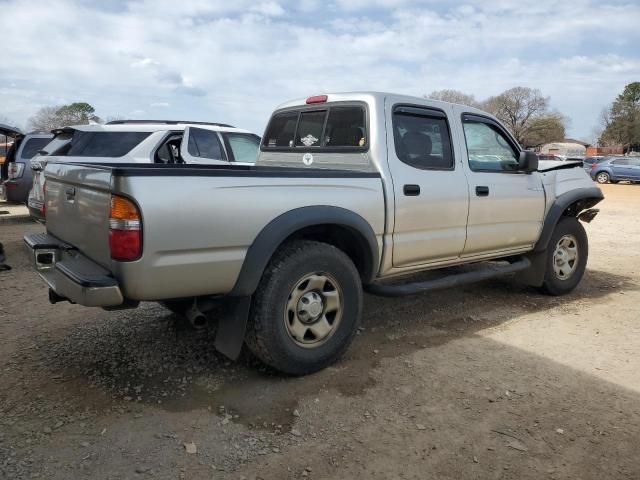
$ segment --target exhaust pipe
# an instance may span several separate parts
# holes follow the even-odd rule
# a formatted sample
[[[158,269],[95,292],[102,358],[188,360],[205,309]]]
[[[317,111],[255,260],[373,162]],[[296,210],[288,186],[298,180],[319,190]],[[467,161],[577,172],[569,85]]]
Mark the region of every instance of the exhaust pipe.
[[[207,313],[214,309],[217,304],[214,300],[208,299],[198,299],[196,298],[190,308],[186,311],[185,315],[191,325],[195,329],[203,329],[207,326],[208,320]]]

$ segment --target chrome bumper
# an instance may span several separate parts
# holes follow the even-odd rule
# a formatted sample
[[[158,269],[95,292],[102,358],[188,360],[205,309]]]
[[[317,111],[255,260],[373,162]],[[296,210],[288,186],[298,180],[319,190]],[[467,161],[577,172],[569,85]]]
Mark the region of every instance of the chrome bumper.
[[[41,277],[56,295],[77,304],[94,307],[110,307],[121,306],[124,302],[124,298],[117,282],[108,271],[83,255],[74,247],[63,242],[48,234],[32,234],[24,236],[24,240],[31,253],[35,268]]]

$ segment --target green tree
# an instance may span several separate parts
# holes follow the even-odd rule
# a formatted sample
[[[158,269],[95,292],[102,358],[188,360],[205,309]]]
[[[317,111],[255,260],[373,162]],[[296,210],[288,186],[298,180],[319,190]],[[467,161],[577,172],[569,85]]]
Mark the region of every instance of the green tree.
[[[640,82],[634,82],[625,86],[623,91],[612,104],[607,113],[604,119],[605,128],[600,137],[600,143],[604,145],[621,145],[626,150],[633,148],[640,148]]]
[[[552,112],[537,116],[530,121],[527,129],[522,141],[523,146],[528,147],[533,147],[552,142],[558,142],[563,140],[566,136],[566,126],[567,120],[563,115],[557,112]]]
[[[85,102],[77,102],[71,104],[59,106],[47,106],[43,107],[33,116],[28,121],[28,129],[35,131],[49,131],[56,128],[60,128],[71,125],[87,124],[91,122],[101,122],[100,118],[95,113],[94,107]]]

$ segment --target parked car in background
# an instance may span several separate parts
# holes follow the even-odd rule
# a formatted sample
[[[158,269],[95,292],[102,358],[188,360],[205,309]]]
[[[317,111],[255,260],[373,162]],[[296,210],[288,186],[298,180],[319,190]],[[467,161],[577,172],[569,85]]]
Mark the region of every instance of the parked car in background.
[[[2,144],[0,144],[0,192],[2,191],[2,183],[7,179],[8,173],[8,164],[15,156],[15,150],[14,146],[17,138],[22,138],[24,134],[18,128],[3,124],[0,124],[0,135],[2,138]],[[0,193],[0,197],[4,196]]]
[[[232,164],[251,165],[255,163],[259,151],[260,137],[253,133],[224,124],[196,122],[150,120],[117,120],[104,125],[85,125],[73,126],[54,131],[55,137],[45,149],[47,154],[40,156],[31,163],[34,172],[31,192],[28,201],[29,212],[36,220],[43,221],[45,216],[44,205],[44,177],[42,173],[48,161],[95,163],[219,164],[223,165]]]
[[[593,163],[590,172],[591,178],[600,184],[611,183],[617,183],[620,181],[630,181],[634,183],[640,182],[640,158],[636,157],[608,157],[597,163]]]
[[[13,203],[27,203],[28,196],[33,182],[32,178],[31,159],[39,154],[43,147],[50,142],[53,137],[51,133],[30,133],[22,137],[18,137],[15,142],[13,147],[15,151],[15,158],[9,159],[7,166],[7,178],[3,184],[4,197],[6,201]]]
[[[602,162],[603,160],[607,158],[608,157],[602,156],[587,156],[582,160],[584,169],[589,173],[593,167],[594,169],[593,165]]]

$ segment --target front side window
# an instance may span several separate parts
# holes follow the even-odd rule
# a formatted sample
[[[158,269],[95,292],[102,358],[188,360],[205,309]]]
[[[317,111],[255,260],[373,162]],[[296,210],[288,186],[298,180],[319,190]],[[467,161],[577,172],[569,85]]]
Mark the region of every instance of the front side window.
[[[228,143],[228,151],[230,148],[234,162],[251,163],[255,163],[257,159],[259,151],[260,137],[252,134],[234,133],[224,133],[223,135]]]
[[[619,159],[614,161],[611,163],[617,166],[624,166],[629,165],[629,160],[627,159]]]
[[[215,131],[191,127],[189,131],[188,148],[189,155],[196,157],[217,160],[224,160],[223,156],[222,149],[218,135]]]
[[[115,158],[124,156],[151,134],[148,132],[118,132],[96,131],[84,131],[76,130],[73,135],[69,148],[66,154],[67,156],[90,157],[106,157]]]
[[[519,167],[519,155],[510,144],[505,135],[501,132],[499,128],[491,124],[478,121],[463,120],[463,125],[467,148],[469,165],[472,171],[494,171],[498,172],[505,171],[518,171]]]
[[[34,157],[39,152],[50,142],[51,138],[32,138],[27,141],[24,146],[20,155],[20,159],[28,160]]]
[[[393,115],[394,138],[396,154],[401,161],[416,168],[423,169],[452,169],[454,165],[454,160],[446,118],[442,116],[429,116],[428,110],[424,109],[425,114],[420,114],[418,108],[411,108],[410,111],[396,111]]]

